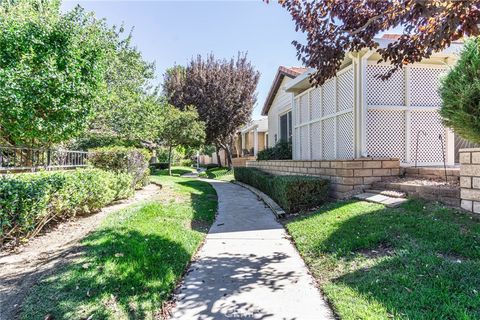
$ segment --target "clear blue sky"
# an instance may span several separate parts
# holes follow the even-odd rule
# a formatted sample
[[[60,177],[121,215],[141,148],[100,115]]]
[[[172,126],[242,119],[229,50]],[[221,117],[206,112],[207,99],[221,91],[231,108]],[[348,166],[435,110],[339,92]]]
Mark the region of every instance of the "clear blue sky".
[[[194,56],[198,54],[204,55],[211,52],[220,58],[229,58],[236,55],[238,51],[248,52],[249,58],[262,75],[257,89],[258,97],[252,118],[259,117],[264,101],[279,65],[294,66],[301,66],[296,57],[296,50],[290,42],[295,39],[303,39],[303,35],[295,32],[295,26],[289,14],[274,1],[269,4],[259,1],[226,1],[64,1],[62,8],[68,10],[79,4],[89,11],[94,11],[98,17],[105,17],[110,25],[119,25],[123,22],[127,29],[134,27],[133,41],[146,60],[156,62],[158,81],[161,81],[165,69],[176,64],[184,65]]]

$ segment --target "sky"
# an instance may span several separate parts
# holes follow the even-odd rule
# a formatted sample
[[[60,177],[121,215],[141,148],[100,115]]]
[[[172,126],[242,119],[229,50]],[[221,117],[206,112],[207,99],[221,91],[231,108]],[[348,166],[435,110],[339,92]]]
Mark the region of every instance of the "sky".
[[[89,11],[94,11],[97,17],[106,19],[109,25],[123,25],[128,29],[134,27],[133,42],[142,53],[145,59],[156,63],[157,83],[160,83],[166,69],[176,64],[183,65],[198,54],[205,55],[212,52],[217,58],[230,58],[236,56],[239,51],[248,52],[248,57],[261,75],[257,90],[258,95],[252,118],[260,117],[261,110],[279,65],[290,66],[302,66],[296,56],[296,50],[290,42],[304,39],[304,35],[295,32],[295,25],[287,11],[272,0],[270,4],[260,1],[153,1],[63,1],[62,10],[67,11],[79,4]]]

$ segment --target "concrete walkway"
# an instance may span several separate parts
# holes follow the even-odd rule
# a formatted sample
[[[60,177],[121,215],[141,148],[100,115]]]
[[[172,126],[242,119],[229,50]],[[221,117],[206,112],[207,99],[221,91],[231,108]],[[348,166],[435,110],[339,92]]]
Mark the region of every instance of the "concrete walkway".
[[[172,319],[218,320],[223,319],[315,319],[334,319],[331,310],[322,298],[297,251],[287,238],[285,230],[274,218],[273,212],[250,191],[238,185],[226,182],[208,180],[216,190],[219,200],[218,217],[211,228],[197,259],[190,267],[176,297],[177,302],[173,312]]]

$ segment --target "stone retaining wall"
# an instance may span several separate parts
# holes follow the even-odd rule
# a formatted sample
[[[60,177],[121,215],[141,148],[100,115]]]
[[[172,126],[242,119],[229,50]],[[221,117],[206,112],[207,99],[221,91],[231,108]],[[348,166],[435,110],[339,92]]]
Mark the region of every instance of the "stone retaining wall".
[[[400,172],[400,164],[398,159],[390,158],[358,158],[358,159],[325,161],[283,160],[253,161],[247,161],[246,167],[254,167],[273,174],[282,175],[303,175],[316,176],[330,180],[332,185],[330,195],[335,198],[340,199],[345,199],[363,191],[364,189],[369,188],[372,183],[384,180],[393,176],[399,176]]]
[[[472,148],[468,149],[459,149],[461,166],[460,170],[461,204],[462,208],[471,212],[480,213],[480,148]]]

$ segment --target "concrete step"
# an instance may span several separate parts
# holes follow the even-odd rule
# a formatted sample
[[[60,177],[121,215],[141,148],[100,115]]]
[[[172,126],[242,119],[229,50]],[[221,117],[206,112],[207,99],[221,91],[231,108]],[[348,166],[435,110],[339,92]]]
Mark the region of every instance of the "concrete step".
[[[399,198],[391,197],[376,193],[372,193],[366,192],[354,196],[354,198],[365,201],[369,202],[382,204],[386,206],[387,207],[392,208],[397,207],[409,200],[405,198]]]
[[[406,193],[401,191],[396,190],[380,189],[368,189],[364,191],[367,193],[374,193],[395,198],[406,198]]]

